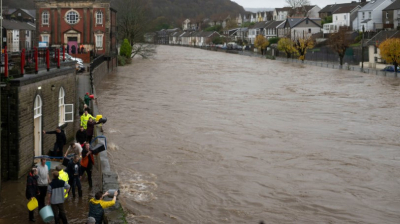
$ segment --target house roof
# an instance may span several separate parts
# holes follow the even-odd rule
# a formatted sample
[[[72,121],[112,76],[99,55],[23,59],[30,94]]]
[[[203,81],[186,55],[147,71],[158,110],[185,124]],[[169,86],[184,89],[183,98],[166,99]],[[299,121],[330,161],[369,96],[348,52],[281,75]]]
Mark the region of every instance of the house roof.
[[[274,29],[278,27],[280,25],[286,21],[271,21],[267,23],[265,29]]]
[[[334,13],[332,14],[346,13],[350,13],[356,8],[360,6],[356,5],[349,5],[347,6],[339,7],[338,9],[331,13]]]
[[[255,23],[252,27],[249,28],[251,29],[257,29],[264,28],[265,27],[267,22],[263,21],[264,22],[259,22]]]
[[[388,1],[386,0],[372,0],[370,1],[359,10],[360,11],[371,11],[380,6],[383,2]]]
[[[370,45],[373,45],[381,43],[387,39],[392,38],[400,38],[400,31],[396,30],[391,30],[393,31],[382,31],[377,34],[373,37],[367,42],[364,44],[368,46]]]
[[[278,26],[280,27],[277,28],[284,28],[286,26],[286,22],[288,23],[290,28],[296,27],[298,25],[304,21],[308,20],[309,21],[314,24],[320,27],[321,27],[320,23],[317,23],[322,19],[316,18],[317,19],[313,19],[306,17],[304,18],[288,18],[285,22]]]
[[[290,27],[293,27],[303,20],[305,19],[303,18],[288,18],[287,21],[288,22]]]
[[[339,8],[354,5],[356,6],[357,5],[363,6],[367,4],[368,2],[363,3],[359,2],[353,2],[349,3],[337,4],[328,5],[319,11],[319,13],[332,13],[339,9]]]
[[[29,15],[34,18],[36,17],[36,10],[32,9],[34,10],[30,9],[29,10],[27,9],[20,9]]]
[[[281,8],[277,8],[275,9],[277,12],[282,11],[290,11],[293,9],[290,7],[285,7]]]
[[[382,10],[384,11],[388,11],[400,9],[400,0],[397,0],[390,5],[384,9]]]
[[[12,30],[36,30],[35,25],[34,25],[30,23],[22,22],[14,20],[11,20],[3,19],[3,26],[5,29]]]

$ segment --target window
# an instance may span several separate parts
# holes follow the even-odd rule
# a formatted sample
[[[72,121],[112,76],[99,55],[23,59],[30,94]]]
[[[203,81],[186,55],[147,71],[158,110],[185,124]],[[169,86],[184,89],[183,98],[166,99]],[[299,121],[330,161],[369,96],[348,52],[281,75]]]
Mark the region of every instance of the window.
[[[96,24],[103,24],[103,15],[102,11],[98,11],[96,14]]]
[[[365,19],[365,12],[362,12],[362,19]]]
[[[103,34],[97,34],[95,35],[96,41],[96,48],[98,48],[102,49],[103,47]]]
[[[373,18],[372,17],[372,12],[369,12],[369,19]]]
[[[38,94],[35,99],[34,108],[34,118],[40,117],[42,114],[42,101],[40,96]]]
[[[67,23],[71,24],[75,24],[79,22],[79,16],[77,12],[75,11],[68,11],[66,15],[66,18],[65,18],[67,22]]]
[[[336,20],[338,20],[338,16],[336,16]]]
[[[42,24],[49,24],[49,13],[46,11],[45,10],[42,14]]]
[[[26,35],[28,38],[30,33],[28,29],[26,32]]]
[[[59,102],[58,100],[59,108],[59,126],[63,125],[65,123],[64,121],[65,103],[64,105],[65,99],[65,92],[63,87],[61,87],[59,91]]]
[[[346,20],[347,19],[345,14],[344,16],[344,20]]]
[[[42,42],[44,42],[49,43],[49,35],[42,35]]]
[[[308,33],[311,33],[311,29],[308,29]]]
[[[389,13],[387,11],[386,13],[386,19],[390,18],[389,17]]]

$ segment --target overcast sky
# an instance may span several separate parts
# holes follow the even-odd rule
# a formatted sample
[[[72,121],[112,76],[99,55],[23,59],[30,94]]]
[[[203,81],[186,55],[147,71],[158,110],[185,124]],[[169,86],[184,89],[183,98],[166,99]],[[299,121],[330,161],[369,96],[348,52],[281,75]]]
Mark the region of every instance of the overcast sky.
[[[245,8],[278,8],[286,6],[285,0],[231,0],[235,2],[236,2]],[[342,3],[349,3],[355,0],[312,0],[310,1],[312,5],[317,5],[321,8],[322,8],[329,4]]]

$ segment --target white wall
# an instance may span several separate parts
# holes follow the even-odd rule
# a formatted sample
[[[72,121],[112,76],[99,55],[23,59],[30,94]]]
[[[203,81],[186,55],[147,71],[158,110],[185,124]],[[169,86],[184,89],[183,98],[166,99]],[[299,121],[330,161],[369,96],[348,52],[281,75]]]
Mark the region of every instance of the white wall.
[[[350,13],[340,13],[336,14],[333,14],[332,23],[336,24],[334,25],[343,26],[350,26]]]
[[[317,27],[300,27],[296,28],[292,28],[291,31],[291,36],[293,40],[296,37],[303,37],[303,30],[304,32],[304,36],[307,37],[310,35],[317,33],[319,33],[321,30],[321,28]],[[311,29],[311,33],[309,33],[309,29]]]
[[[382,24],[382,10],[394,2],[390,1],[392,0],[386,0],[383,2],[372,11],[371,12],[371,18],[369,16],[369,12],[371,11],[362,11],[362,7],[358,12],[357,17],[354,21],[353,26],[353,30],[361,30],[363,25],[365,26],[365,30],[368,31],[375,31],[375,28],[374,23],[377,24]],[[367,19],[372,19],[368,23],[364,24],[361,23],[362,21]],[[363,20],[362,14],[363,12],[365,13],[365,16]],[[378,5],[378,2],[374,3]]]

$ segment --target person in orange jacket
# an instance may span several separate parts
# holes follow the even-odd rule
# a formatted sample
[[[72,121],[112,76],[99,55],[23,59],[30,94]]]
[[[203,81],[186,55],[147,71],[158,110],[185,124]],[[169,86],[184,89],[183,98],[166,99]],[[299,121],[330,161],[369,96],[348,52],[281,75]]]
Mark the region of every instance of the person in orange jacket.
[[[86,142],[84,147],[82,151],[81,168],[81,176],[86,172],[88,179],[89,186],[92,187],[92,168],[94,164],[94,159],[92,151],[91,147],[90,149],[90,144]]]

